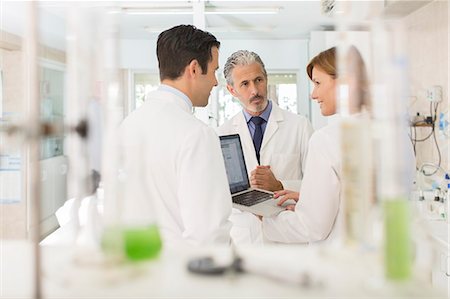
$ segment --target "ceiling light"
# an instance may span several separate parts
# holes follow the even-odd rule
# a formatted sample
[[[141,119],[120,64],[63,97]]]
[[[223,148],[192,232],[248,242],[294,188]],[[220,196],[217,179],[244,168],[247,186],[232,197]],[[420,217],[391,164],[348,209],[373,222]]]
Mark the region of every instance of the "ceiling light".
[[[167,8],[122,8],[122,11],[127,14],[132,15],[192,15],[194,11],[190,8],[186,8],[182,7],[178,8],[173,7]]]
[[[230,8],[226,9],[218,8],[205,8],[205,14],[208,15],[228,15],[226,14],[235,15],[256,14],[278,14],[282,8],[278,7],[272,7],[270,8]]]
[[[229,27],[231,26],[223,27],[213,27],[209,26],[211,27],[206,27],[206,30],[210,32],[219,33],[248,32],[272,32],[274,29],[274,27],[268,26],[263,26],[265,27],[260,26],[256,27],[257,26],[245,26]]]
[[[208,27],[204,28],[209,32],[218,33],[223,33],[244,32],[272,32],[275,28],[270,26],[260,27],[262,26],[255,27],[257,26],[240,26],[236,27]],[[159,33],[167,29],[165,28],[161,28],[148,26],[144,26],[144,30],[150,33]]]
[[[261,14],[265,15],[272,14],[276,14],[280,12],[281,8],[279,7],[268,7],[246,8],[229,8],[205,7],[205,15],[240,15]],[[128,8],[122,8],[122,11],[127,14],[134,15],[192,15],[194,10],[190,7],[160,7],[148,8],[130,7]]]

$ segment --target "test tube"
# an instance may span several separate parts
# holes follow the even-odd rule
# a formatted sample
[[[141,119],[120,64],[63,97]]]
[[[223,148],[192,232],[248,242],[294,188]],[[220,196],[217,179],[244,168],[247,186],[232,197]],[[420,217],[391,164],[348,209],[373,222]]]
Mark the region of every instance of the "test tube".
[[[370,2],[355,3],[351,1],[338,1],[336,5],[338,38],[337,43],[337,88],[336,92],[338,109],[341,125],[340,133],[342,165],[342,193],[345,234],[345,243],[350,246],[354,245],[361,246],[368,242],[369,227],[368,220],[369,209],[374,200],[373,174],[374,175],[373,163],[370,94],[370,84],[366,66],[369,61],[365,62],[358,47],[365,49],[369,48],[367,44],[369,39],[359,41],[359,45],[355,44],[355,34],[354,28],[361,28],[365,16],[356,12],[368,11],[371,6]]]
[[[379,166],[377,170],[378,196],[383,206],[384,216],[384,253],[386,278],[390,280],[407,280],[411,275],[412,254],[410,228],[410,208],[407,200],[412,184],[413,173],[415,169],[413,152],[408,139],[407,128],[406,103],[408,96],[407,61],[403,49],[405,33],[400,23],[395,21],[389,22],[379,20],[373,24],[373,32],[374,44],[378,45],[377,50],[374,54],[375,64],[377,65],[375,78],[376,84],[374,91],[374,113],[379,133],[377,139],[379,159]]]

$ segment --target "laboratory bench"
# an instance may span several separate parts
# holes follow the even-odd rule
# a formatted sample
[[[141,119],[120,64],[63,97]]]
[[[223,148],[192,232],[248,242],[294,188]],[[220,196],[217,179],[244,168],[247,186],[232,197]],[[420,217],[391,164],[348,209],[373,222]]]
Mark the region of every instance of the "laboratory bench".
[[[450,282],[450,246],[449,241],[450,223],[448,214],[449,202],[444,200],[443,202],[434,200],[435,192],[431,190],[427,191],[413,192],[411,198],[413,214],[412,230],[415,237],[416,251],[416,260],[420,263],[424,264],[425,271],[432,285],[442,288],[449,288]],[[426,265],[431,265],[428,270]]]
[[[95,246],[41,245],[41,281],[43,298],[219,298],[350,298],[448,298],[448,289],[433,286],[421,271],[414,271],[413,278],[403,282],[385,281],[382,258],[374,251],[355,248],[342,248],[319,245],[305,246],[276,244],[264,246],[247,246],[237,247],[235,251],[242,259],[242,267],[247,271],[243,273],[230,270],[221,275],[207,275],[191,273],[187,268],[188,261],[210,255],[218,265],[229,265],[234,255],[230,247],[184,247],[163,250],[157,259],[144,262],[125,262],[108,258]],[[24,241],[5,241],[1,242],[1,298],[32,298],[33,290],[33,253],[31,243]]]
[[[300,245],[265,244],[236,246],[235,252],[242,260],[243,272],[229,270],[221,275],[203,275],[189,272],[187,265],[191,260],[210,256],[219,265],[230,265],[233,260],[233,251],[230,246],[214,247],[195,247],[181,246],[173,248],[164,248],[157,259],[144,262],[124,262],[105,255],[88,233],[77,237],[71,225],[60,221],[61,227],[45,239],[40,245],[42,298],[237,298],[350,298],[449,298],[450,275],[449,221],[439,216],[440,205],[432,201],[431,195],[427,193],[424,201],[411,200],[414,218],[411,228],[414,240],[414,254],[413,277],[403,282],[386,281],[384,273],[383,248],[367,247],[352,247],[332,244]],[[0,240],[0,298],[33,298],[33,245],[24,240]]]

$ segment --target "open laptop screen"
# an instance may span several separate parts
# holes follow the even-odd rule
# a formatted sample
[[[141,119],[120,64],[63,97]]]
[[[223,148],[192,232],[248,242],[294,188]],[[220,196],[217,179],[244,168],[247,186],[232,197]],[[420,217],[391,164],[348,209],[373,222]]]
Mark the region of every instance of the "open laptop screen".
[[[250,187],[247,171],[246,167],[242,148],[239,135],[237,134],[232,135],[220,136],[221,146],[223,156],[229,184],[231,194],[249,189]]]

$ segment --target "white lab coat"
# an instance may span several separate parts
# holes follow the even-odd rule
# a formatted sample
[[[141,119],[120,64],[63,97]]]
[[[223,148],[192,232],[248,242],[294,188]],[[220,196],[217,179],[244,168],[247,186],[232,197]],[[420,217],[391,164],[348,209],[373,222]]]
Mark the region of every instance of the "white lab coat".
[[[188,105],[182,98],[165,91],[156,91],[149,94],[145,103],[125,119],[120,128],[122,140],[121,144],[126,178],[126,195],[122,212],[126,221],[145,221],[146,214],[154,212],[165,247],[174,247],[181,243],[198,245],[217,243],[228,244],[230,240],[229,232],[232,224],[228,221],[231,211],[231,197],[218,137],[212,128],[207,126],[193,116]]]
[[[306,160],[305,173],[300,191],[300,199],[296,205],[295,212],[285,211],[276,216],[269,218],[263,218],[263,230],[265,237],[272,241],[287,243],[306,243],[324,240],[338,240],[342,232],[342,220],[339,212],[341,205],[341,168],[339,119],[335,118],[330,120],[329,124],[313,133],[309,142],[308,156]]]
[[[281,181],[285,189],[292,190],[299,190],[304,171],[304,164],[306,159],[308,147],[308,141],[313,131],[311,124],[305,117],[280,109],[272,100],[272,110],[265,131],[260,151],[260,159],[261,165],[270,165],[272,171],[277,179]],[[258,164],[252,138],[245,119],[244,114],[240,112],[217,129],[219,135],[238,134],[240,135],[248,173],[250,178],[250,172],[254,170]]]

